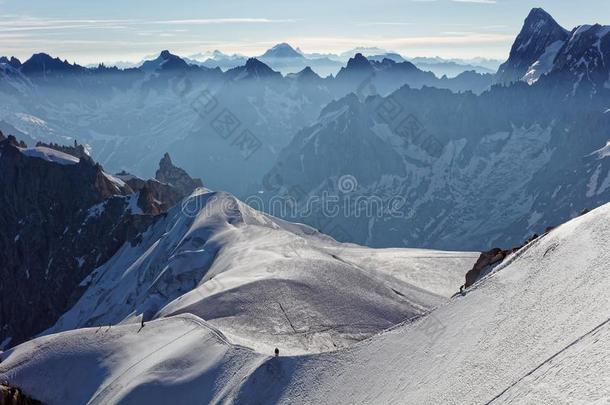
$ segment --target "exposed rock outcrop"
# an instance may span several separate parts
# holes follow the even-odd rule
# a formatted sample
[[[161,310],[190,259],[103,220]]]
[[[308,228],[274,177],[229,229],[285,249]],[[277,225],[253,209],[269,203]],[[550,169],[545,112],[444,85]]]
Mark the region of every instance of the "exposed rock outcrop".
[[[154,219],[154,215],[134,215],[133,191],[128,185],[104,172],[101,166],[90,159],[75,159],[66,165],[40,154],[48,148],[26,149],[12,135],[0,143],[0,264],[0,350],[24,341],[52,325],[83,292],[79,284],[92,270],[106,261],[127,241],[131,240],[147,228]]]
[[[87,153],[84,145],[78,144],[75,139],[73,146],[60,145],[55,143],[49,143],[37,142],[35,146],[41,146],[46,147],[66,153],[76,157],[80,159],[86,159],[91,160],[91,157]]]
[[[190,177],[185,170],[177,167],[173,164],[168,153],[165,153],[159,164],[159,168],[156,173],[155,178],[162,183],[166,183],[174,187],[184,196],[188,195],[198,187],[203,187],[203,182],[199,179],[195,179]]]
[[[20,389],[11,387],[4,384],[0,384],[0,405],[42,405],[43,403],[37,400],[31,398],[24,394]]]
[[[466,274],[464,287],[468,288],[472,285],[485,274],[488,274],[492,269],[503,261],[509,254],[518,249],[505,250],[498,248],[494,248],[486,252],[482,252],[479,258],[471,270],[469,270]]]
[[[477,281],[486,275],[490,273],[493,269],[504,261],[504,259],[540,237],[538,234],[534,234],[522,244],[518,246],[508,249],[494,248],[488,251],[482,253],[472,269],[467,272],[465,278],[465,283],[463,288],[467,288],[473,285]],[[556,228],[553,226],[548,226],[545,230],[544,235]]]
[[[166,211],[185,197],[189,195],[197,188],[203,186],[201,180],[192,178],[184,170],[173,165],[168,153],[166,153],[159,163],[159,168],[156,173],[156,179],[143,179],[125,172],[118,173],[117,176],[138,193],[138,207],[145,213],[156,215]]]

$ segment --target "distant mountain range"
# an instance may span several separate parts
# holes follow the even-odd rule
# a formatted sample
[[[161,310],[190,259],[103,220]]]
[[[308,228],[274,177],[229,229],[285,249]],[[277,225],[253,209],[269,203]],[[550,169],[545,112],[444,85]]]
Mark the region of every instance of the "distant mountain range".
[[[585,208],[596,207],[610,200],[610,164],[607,144],[610,140],[610,27],[588,24],[566,32],[542,9],[534,9],[527,18],[508,61],[502,65],[495,80],[500,83],[479,95],[429,88],[415,89],[404,87],[386,97],[359,98],[351,95],[328,105],[312,125],[301,130],[280,154],[280,158],[261,185],[269,199],[292,198],[303,204],[304,215],[290,218],[327,229],[338,228],[330,235],[345,237],[343,230],[350,229],[349,240],[373,246],[423,246],[447,249],[483,249],[498,245],[511,246],[544,229],[573,217]],[[398,217],[388,212],[378,216],[356,215],[349,210],[368,200],[387,208],[395,200],[400,195],[402,211]],[[325,211],[313,212],[306,204],[321,194],[341,200],[340,213],[330,222]],[[361,57],[348,64],[349,72],[340,72],[337,77],[373,70]],[[336,187],[346,175],[354,186],[346,193]]]
[[[390,59],[370,60],[360,54],[349,60],[336,76],[323,78],[307,67],[294,74],[282,75],[257,58],[247,59],[242,65],[226,70],[192,64],[166,50],[135,68],[120,69],[103,65],[87,68],[40,53],[22,63],[15,59],[6,59],[0,66],[0,91],[7,95],[1,119],[31,139],[60,143],[77,139],[89,147],[93,156],[113,171],[128,170],[143,176],[151,175],[158,160],[167,150],[191,172],[203,178],[210,171],[224,174],[210,179],[210,186],[216,189],[228,189],[241,196],[270,169],[279,152],[299,129],[315,120],[324,106],[354,91],[362,98],[374,94],[386,95],[404,85],[416,88],[431,86],[459,91],[483,92],[493,84],[493,75],[467,72],[453,78],[438,79],[434,74],[420,70],[410,62],[396,62]],[[248,134],[256,153],[245,151],[247,160],[233,143],[239,144],[238,136],[243,133]],[[278,59],[288,54],[292,61],[298,53],[283,45],[273,49],[266,57]],[[223,119],[231,119],[232,126],[226,129],[218,122]],[[251,176],[242,176],[246,170]]]
[[[206,178],[211,189],[228,190],[245,199],[263,190],[262,195],[269,198],[297,184],[305,196],[333,189],[336,180],[345,175],[355,176],[361,188],[368,194],[408,197],[417,218],[403,222],[407,235],[384,218],[365,223],[363,219],[346,218],[341,227],[350,230],[352,240],[376,246],[409,245],[482,249],[499,243],[521,243],[525,232],[539,232],[541,227],[563,221],[582,209],[606,202],[605,160],[593,157],[606,144],[608,111],[610,29],[599,25],[585,25],[569,31],[560,28],[544,10],[533,9],[516,40],[511,55],[495,75],[467,71],[453,78],[440,78],[395,54],[353,55],[332,77],[321,77],[310,67],[285,76],[264,62],[262,58],[305,62],[311,57],[283,43],[258,58],[250,58],[229,70],[196,65],[166,50],[135,68],[121,69],[101,65],[90,69],[40,53],[24,62],[4,57],[0,63],[0,91],[4,100],[0,121],[35,141],[63,143],[78,139],[109,171],[127,170],[143,177],[150,176],[167,150],[180,165],[196,176]],[[389,122],[377,110],[399,102]],[[471,203],[477,205],[477,222],[462,223],[470,213]],[[267,180],[279,176],[284,180],[279,191]],[[569,168],[559,180],[546,176]],[[298,218],[317,227],[319,218]],[[560,193],[568,193],[559,205]],[[517,172],[525,178],[510,177]]]
[[[285,43],[281,43],[274,46],[256,58],[275,70],[285,74],[296,73],[308,66],[321,76],[335,75],[348,60],[359,53],[371,60],[380,61],[386,58],[399,62],[409,61],[422,70],[432,72],[439,78],[443,76],[454,77],[466,71],[474,71],[480,73],[495,73],[502,61],[482,58],[468,59],[446,59],[438,57],[428,58],[420,57],[406,58],[397,53],[377,48],[357,48],[338,54],[327,54],[305,53]],[[216,50],[188,55],[182,58],[186,63],[212,68],[218,67],[225,71],[239,66],[243,66],[250,57],[238,54],[226,54],[219,50]],[[141,67],[148,59],[137,63],[123,62],[111,63],[110,66],[115,66],[121,69]],[[94,67],[97,65],[90,65],[87,67]]]
[[[273,47],[257,58],[264,62],[274,69],[286,74],[296,72],[308,66],[323,77],[335,73],[351,58],[359,53],[371,60],[380,61],[386,58],[399,62],[409,61],[422,70],[432,72],[439,77],[445,76],[454,77],[466,71],[475,71],[479,73],[494,73],[502,61],[490,60],[481,58],[469,60],[434,58],[406,58],[396,53],[377,48],[358,48],[339,54],[306,54],[284,42]],[[219,67],[225,70],[244,63],[247,57],[238,55],[227,55],[219,51],[215,51],[208,53],[192,55],[187,58],[191,61],[209,67]]]

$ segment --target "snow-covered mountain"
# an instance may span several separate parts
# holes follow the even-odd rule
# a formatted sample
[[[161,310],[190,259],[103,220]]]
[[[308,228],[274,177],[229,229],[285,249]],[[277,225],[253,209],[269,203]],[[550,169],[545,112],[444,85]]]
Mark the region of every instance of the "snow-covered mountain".
[[[123,323],[138,323],[142,316],[147,320],[185,313],[195,314],[219,329],[234,342],[268,352],[278,346],[282,352],[299,353],[332,350],[363,339],[407,319],[419,316],[443,302],[462,285],[464,275],[478,255],[414,250],[375,250],[339,243],[307,226],[287,223],[256,211],[226,193],[215,193],[201,189],[167,213],[164,219],[155,223],[136,244],[127,244],[104,265],[95,270],[82,284],[90,286],[82,297],[46,334],[84,327]]]
[[[297,51],[288,44],[286,43],[281,43],[274,46],[265,52],[260,58],[263,59],[285,58],[292,59],[304,59],[305,57],[303,54]]]
[[[311,68],[318,74],[322,76],[334,75],[342,66],[343,62],[324,55],[307,55],[296,49],[286,43],[279,43],[255,58],[263,62],[274,70],[280,72],[284,75],[297,72],[307,67]],[[211,68],[220,68],[226,71],[244,65],[250,57],[237,54],[229,55],[217,50],[214,51],[195,54],[189,56],[185,59],[190,63]]]
[[[434,310],[343,350],[294,356],[281,350],[276,358],[268,349],[235,344],[235,335],[251,333],[246,327],[233,335],[189,312],[220,311],[197,303],[224,289],[229,301],[244,288],[242,277],[253,269],[221,271],[216,287],[204,282],[194,298],[174,301],[173,308],[185,305],[183,314],[170,313],[141,325],[138,321],[95,326],[43,336],[1,354],[0,379],[19,387],[27,394],[50,404],[109,403],[193,403],[381,403],[459,404],[464,403],[601,403],[610,397],[610,381],[606,366],[610,343],[610,330],[607,309],[610,304],[609,277],[610,206],[606,205],[555,229],[521,249],[475,285]],[[218,217],[219,211],[214,209],[209,217],[177,222],[167,235],[183,235],[184,251],[176,252],[175,261],[190,262],[196,251],[192,243],[214,244],[212,250],[251,227],[258,232],[311,241],[319,238],[303,227],[279,223],[267,217],[252,218],[244,206]],[[161,257],[153,244],[147,255],[123,272],[107,276],[101,288],[117,285],[105,292],[126,298],[127,307],[137,305],[131,281],[144,266],[158,276],[143,280],[157,285],[147,293],[158,294],[157,303],[170,298],[161,294],[190,279],[189,275],[164,281],[163,272],[176,272],[178,267],[155,267]],[[264,251],[241,249],[241,254],[261,260]],[[265,309],[255,319],[273,317],[278,310]],[[232,319],[228,313],[232,327],[248,324],[248,319]],[[271,280],[285,273],[278,268],[263,277]],[[91,294],[90,303],[106,301],[106,296]],[[279,262],[291,248],[275,250]],[[247,311],[252,302],[246,299],[238,309]],[[214,261],[231,259],[221,251]],[[362,275],[383,274],[362,269]],[[198,194],[193,198],[212,198],[210,194]],[[231,217],[237,220],[233,225],[224,222]],[[229,196],[219,196],[220,200],[233,201]],[[185,234],[175,232],[182,227],[188,229]],[[200,223],[199,234],[191,226]],[[337,256],[341,257],[350,251],[348,247]],[[146,287],[139,294],[147,295]]]
[[[420,57],[406,58],[395,52],[386,51],[379,48],[367,48],[363,47],[355,48],[339,54],[333,54],[305,53],[286,43],[279,43],[256,57],[274,69],[284,74],[294,73],[307,67],[311,67],[316,73],[324,77],[331,75],[336,75],[349,59],[359,53],[371,60],[380,62],[385,58],[398,62],[410,61],[422,70],[432,72],[439,78],[443,76],[454,77],[464,72],[473,71],[482,74],[496,73],[501,62],[484,58],[466,59],[447,59],[439,57],[430,58]],[[224,70],[228,70],[245,64],[249,57],[237,54],[229,55],[217,50],[209,52],[197,53],[184,58],[188,63],[214,68],[218,67]]]
[[[330,104],[322,112],[316,123],[302,130],[280,154],[280,158],[260,186],[266,206],[273,211],[272,200],[290,197],[298,201],[298,207],[286,214],[287,218],[302,221],[339,237],[343,234],[326,224],[331,223],[349,231],[348,240],[372,246],[422,246],[446,249],[484,250],[499,246],[508,248],[551,226],[572,218],[585,208],[592,208],[610,201],[608,182],[610,168],[605,152],[610,124],[606,98],[598,96],[593,98],[548,99],[549,90],[543,82],[532,86],[522,84],[509,87],[496,87],[478,96],[471,93],[457,94],[433,88],[411,89],[405,87],[386,97],[369,97],[363,100],[351,95]],[[329,220],[322,200],[331,200],[339,207],[339,212]],[[337,186],[347,177],[353,185],[347,191]]]
[[[108,260],[125,242],[133,240],[160,215],[201,184],[173,166],[168,156],[161,163],[156,180],[143,180],[127,175],[114,176],[106,172],[87,155],[83,146],[33,145],[27,146],[10,135],[6,140],[0,132],[0,218],[0,281],[0,349],[23,342],[52,325],[74,302],[84,291],[77,286],[92,270]]]
[[[562,88],[563,92],[573,96],[579,93],[588,95],[607,90],[610,86],[610,26],[592,25],[579,26],[570,31],[565,30],[547,13],[541,9],[534,9],[527,18],[523,28],[513,46],[508,60],[500,68],[497,75],[497,81],[505,84],[521,80],[532,84],[544,77],[544,80]]]
[[[526,19],[523,27],[512,46],[509,58],[505,63],[501,65],[498,71],[497,78],[498,82],[505,83],[509,83],[523,79],[526,74],[537,64],[539,69],[546,69],[546,72],[541,71],[540,74],[548,73],[552,67],[553,61],[557,53],[569,36],[569,32],[560,26],[547,12],[539,8],[532,10]],[[531,76],[530,80],[535,79]],[[529,74],[533,76],[533,72]]]
[[[86,145],[93,157],[111,171],[126,170],[142,177],[152,176],[159,160],[167,150],[180,165],[194,175],[205,178],[211,188],[228,190],[244,198],[249,186],[258,182],[271,167],[279,152],[299,129],[312,123],[326,104],[350,92],[369,93],[361,90],[366,83],[335,78],[317,79],[312,68],[300,70],[304,73],[284,76],[257,58],[248,59],[243,65],[224,72],[220,69],[192,65],[167,50],[136,68],[122,70],[101,65],[90,69],[73,65],[46,55],[37,55],[23,64],[29,73],[23,73],[21,62],[5,60],[0,64],[0,93],[4,101],[0,107],[0,119],[35,141],[70,143],[75,139]],[[416,87],[426,84],[450,88],[456,91],[471,90],[480,91],[491,83],[491,79],[480,75],[441,81],[409,64],[380,63],[375,73],[376,92],[384,94],[406,84]]]
[[[427,72],[433,72],[439,79],[443,76],[454,77],[469,71],[474,71],[481,74],[491,74],[496,72],[501,62],[495,60],[482,58],[466,59],[449,59],[438,57],[411,57],[403,56],[395,52],[387,51],[377,48],[365,48],[359,47],[337,55],[328,55],[327,57],[337,61],[346,62],[359,53],[371,60],[380,62],[384,59],[389,59],[399,63],[407,61],[412,63],[420,69]]]

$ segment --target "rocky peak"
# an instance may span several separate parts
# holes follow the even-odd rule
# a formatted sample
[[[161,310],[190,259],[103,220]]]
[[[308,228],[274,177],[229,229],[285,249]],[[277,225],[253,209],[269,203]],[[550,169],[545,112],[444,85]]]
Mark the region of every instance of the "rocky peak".
[[[275,71],[266,64],[255,58],[249,58],[244,66],[240,66],[227,71],[227,77],[233,80],[254,79],[267,79],[280,78],[282,77],[281,73]]]
[[[305,68],[298,72],[293,74],[289,74],[287,77],[296,79],[302,82],[309,82],[317,80],[321,80],[321,77],[314,72],[309,66],[305,67]]]
[[[156,59],[147,61],[142,64],[141,69],[148,72],[157,71],[164,71],[175,70],[188,69],[188,64],[182,59],[178,56],[173,54],[167,50],[163,50]]]
[[[255,58],[251,58],[247,60],[245,65],[245,69],[248,73],[256,76],[257,77],[270,77],[276,75],[277,73],[264,63]]]
[[[153,220],[152,216],[134,215],[131,201],[133,190],[123,182],[104,172],[102,167],[91,160],[79,159],[47,147],[27,148],[10,135],[0,143],[0,216],[4,220],[0,237],[0,291],[1,325],[9,325],[0,329],[0,342],[20,343],[50,326],[82,293],[79,284],[92,270],[110,258],[121,246],[146,228]],[[22,317],[25,312],[29,314],[27,318]]]
[[[530,66],[540,59],[550,46],[562,41],[566,41],[569,36],[569,32],[560,26],[547,12],[540,8],[533,9],[525,20],[523,27],[512,46],[509,58],[505,63],[500,66],[497,76],[497,82],[505,84],[521,80],[528,70]]]
[[[21,67],[22,65],[20,60],[14,57],[11,57],[9,61],[9,64],[13,67],[17,69]]]
[[[350,58],[346,66],[340,69],[337,75],[337,78],[339,81],[346,80],[350,83],[353,80],[360,81],[373,74],[375,70],[373,64],[364,56],[360,53],[358,53],[352,58]]]
[[[202,180],[191,178],[186,171],[174,165],[168,153],[165,153],[159,164],[159,168],[156,173],[155,178],[159,181],[175,187],[182,196],[186,196],[190,194],[198,187],[203,187]]]
[[[347,64],[347,69],[358,70],[367,70],[371,69],[371,64],[369,60],[364,56],[360,53],[358,53],[352,58],[350,58]]]
[[[33,74],[68,73],[80,72],[86,69],[76,64],[72,65],[66,60],[63,61],[58,58],[53,58],[49,55],[45,53],[37,53],[20,66],[21,68],[21,72],[25,74]],[[16,62],[11,59],[11,61]]]
[[[304,57],[287,43],[280,43],[265,52],[261,57],[262,58],[302,58]]]
[[[558,76],[555,82],[559,84],[567,84],[567,90],[575,94],[579,92],[589,95],[602,91],[606,91],[610,86],[610,26],[595,25],[580,26],[574,29],[565,44],[555,58],[552,73]]]

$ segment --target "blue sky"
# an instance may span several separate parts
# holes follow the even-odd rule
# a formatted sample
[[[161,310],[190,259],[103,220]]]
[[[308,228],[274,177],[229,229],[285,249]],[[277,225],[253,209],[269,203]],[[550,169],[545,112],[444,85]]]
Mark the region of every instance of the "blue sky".
[[[124,0],[91,1],[87,0],[0,0],[0,55],[14,55],[23,59],[35,52],[41,51],[82,63],[125,60],[135,61],[164,49],[183,55],[216,49],[256,56],[278,42],[286,42],[307,52],[340,52],[359,46],[374,46],[399,52],[406,56],[481,57],[504,59],[529,10],[534,7],[542,7],[554,16],[560,24],[569,29],[581,24],[592,23],[610,24],[610,0],[541,0],[537,1],[521,0],[324,0],[297,1],[287,0],[225,0],[221,1],[193,0],[158,1]]]

